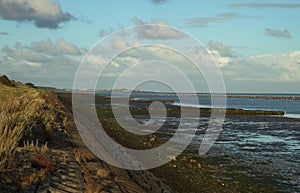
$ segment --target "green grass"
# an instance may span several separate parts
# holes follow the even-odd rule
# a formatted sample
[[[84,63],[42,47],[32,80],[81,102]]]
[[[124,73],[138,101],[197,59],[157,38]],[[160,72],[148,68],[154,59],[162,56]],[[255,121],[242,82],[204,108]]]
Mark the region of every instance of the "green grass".
[[[15,96],[20,96],[26,93],[33,91],[35,89],[30,89],[30,88],[24,85],[18,84],[17,83],[17,87],[13,87],[4,85],[0,83],[0,98],[8,95],[11,94]]]

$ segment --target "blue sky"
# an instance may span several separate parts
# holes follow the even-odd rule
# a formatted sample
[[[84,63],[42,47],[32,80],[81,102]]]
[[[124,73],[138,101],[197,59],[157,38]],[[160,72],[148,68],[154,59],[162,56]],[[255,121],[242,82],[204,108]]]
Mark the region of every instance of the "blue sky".
[[[72,88],[75,72],[84,56],[91,47],[110,33],[122,28],[136,25],[137,21],[145,23],[156,23],[160,21],[167,25],[173,26],[190,34],[201,42],[211,51],[223,74],[228,92],[280,92],[300,93],[300,21],[300,1],[293,0],[283,1],[237,1],[233,0],[223,1],[213,0],[209,1],[143,0],[119,1],[115,0],[95,1],[84,1],[80,0],[75,2],[66,0],[55,1],[47,0],[41,0],[37,2],[33,0],[1,0],[0,5],[0,74],[7,74],[10,78],[26,82],[32,82],[38,85],[51,86],[66,88]]]

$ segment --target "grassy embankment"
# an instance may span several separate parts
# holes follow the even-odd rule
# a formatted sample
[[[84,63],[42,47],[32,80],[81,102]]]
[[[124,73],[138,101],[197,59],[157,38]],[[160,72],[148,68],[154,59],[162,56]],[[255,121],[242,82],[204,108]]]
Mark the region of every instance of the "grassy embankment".
[[[0,184],[9,184],[17,190],[20,191],[25,190],[37,184],[45,177],[48,172],[52,172],[56,169],[53,166],[53,162],[47,143],[52,140],[52,133],[58,131],[63,132],[64,127],[63,122],[65,122],[64,117],[58,110],[56,96],[52,93],[47,91],[35,89],[18,82],[8,80],[6,76],[1,76],[0,79],[0,162]]]

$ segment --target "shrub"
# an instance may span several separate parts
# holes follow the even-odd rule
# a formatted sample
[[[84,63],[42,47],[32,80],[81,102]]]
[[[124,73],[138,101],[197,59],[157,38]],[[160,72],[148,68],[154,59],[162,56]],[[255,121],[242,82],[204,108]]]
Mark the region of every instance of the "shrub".
[[[25,83],[25,85],[31,88],[36,88],[36,87],[33,83],[27,82],[29,83]]]

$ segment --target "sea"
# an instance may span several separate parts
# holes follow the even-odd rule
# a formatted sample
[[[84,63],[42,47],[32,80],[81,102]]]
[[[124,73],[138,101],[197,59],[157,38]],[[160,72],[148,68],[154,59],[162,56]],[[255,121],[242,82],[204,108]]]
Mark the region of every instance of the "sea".
[[[261,94],[245,93],[241,94],[237,93],[230,93],[226,95],[231,97],[226,98],[226,106],[213,106],[216,108],[235,108],[249,110],[263,110],[282,111],[285,113],[284,117],[300,118],[300,100],[293,100],[293,98],[300,98],[300,94]],[[199,94],[199,103],[195,104],[193,101],[194,97],[190,96],[193,94],[183,93],[178,95],[182,95],[179,98],[176,94],[170,93],[165,93],[143,92],[134,92],[130,94],[130,98],[134,100],[169,100],[173,101],[173,105],[179,106],[198,107],[211,108],[211,99],[207,93]],[[114,92],[113,96],[119,98],[123,98],[127,97],[129,93],[123,92]],[[105,96],[111,96],[111,92],[102,92],[98,95]],[[280,97],[284,98],[286,99],[279,100]],[[252,96],[250,98],[246,96]],[[218,98],[214,99],[218,101]],[[291,100],[287,100],[288,97]],[[185,102],[180,102],[183,100]]]

